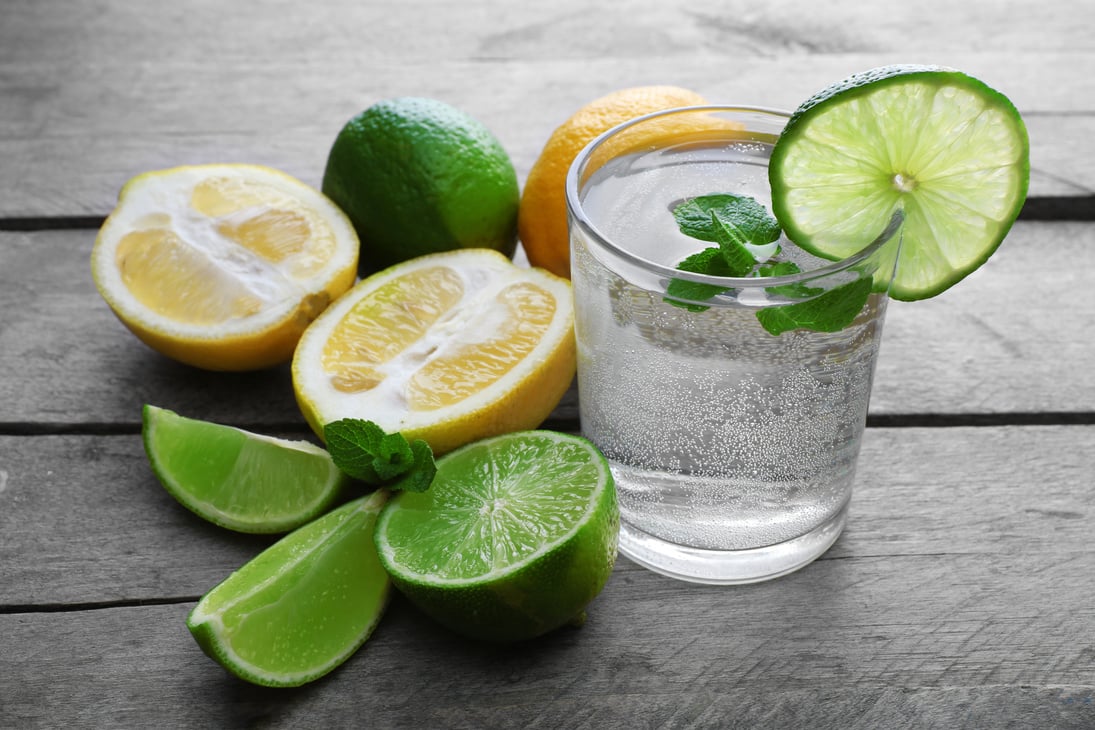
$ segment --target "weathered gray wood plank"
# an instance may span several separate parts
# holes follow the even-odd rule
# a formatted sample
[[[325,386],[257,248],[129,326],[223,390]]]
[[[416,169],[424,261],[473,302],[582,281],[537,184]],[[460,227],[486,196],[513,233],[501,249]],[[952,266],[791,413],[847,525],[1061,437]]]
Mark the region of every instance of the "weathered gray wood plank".
[[[1091,413],[1095,408],[1095,379],[1079,364],[1091,361],[1091,338],[1084,334],[1095,315],[1095,269],[1087,264],[1095,250],[1092,224],[1018,223],[989,262],[939,297],[914,303],[890,302],[871,404],[871,414],[950,413],[1027,413],[1042,412]]]
[[[944,621],[936,634],[911,626],[887,627],[898,639],[886,644],[853,628],[805,641],[780,622],[794,617],[785,612],[761,620],[737,614],[738,601],[706,600],[704,614],[667,616],[636,594],[640,606],[652,611],[638,625],[609,627],[602,622],[513,649],[462,642],[425,623],[399,600],[365,647],[332,675],[299,690],[268,690],[236,681],[200,653],[183,625],[190,604],[114,609],[74,613],[0,616],[6,651],[0,660],[0,723],[7,727],[348,727],[366,721],[370,727],[527,728],[531,729],[624,727],[773,728],[1090,728],[1095,720],[1095,683],[1090,671],[1068,672],[1052,657],[1033,656],[1019,667],[1012,656],[995,655],[987,644],[1011,638],[990,631],[971,636],[967,624]],[[989,682],[972,669],[974,661],[998,662],[1004,669]],[[965,662],[947,657],[964,639],[975,645]],[[943,672],[917,670],[935,657],[949,667]],[[901,593],[899,575],[882,587]],[[666,641],[667,621],[676,637]]]
[[[79,5],[23,0],[11,4],[0,30],[0,204],[0,218],[104,215],[127,178],[145,170],[192,162],[249,161],[276,166],[318,185],[331,141],[346,119],[380,98],[402,95],[433,95],[465,109],[492,128],[509,151],[522,179],[552,130],[582,104],[609,91],[637,84],[672,83],[694,88],[712,100],[791,108],[824,86],[856,71],[892,62],[934,62],[965,69],[1008,93],[1028,119],[1032,135],[1032,196],[1083,196],[1095,192],[1095,171],[1076,150],[1095,133],[1095,49],[1082,21],[1093,13],[1085,0],[1057,4],[1023,3],[1023,23],[986,0],[958,5],[947,1],[816,12],[808,0],[771,7],[736,1],[707,12],[687,4],[631,0],[595,8],[569,4],[513,8],[496,0],[478,0],[454,16],[435,2],[415,4],[413,27],[396,3],[314,3],[306,23],[278,2],[226,6],[206,0],[175,4],[169,17],[114,0]]]
[[[828,554],[802,571],[769,583],[735,588],[691,586],[652,574],[622,560],[581,631],[565,630],[523,646],[497,647],[460,640],[397,598],[366,647],[331,677],[298,691],[267,691],[234,680],[198,651],[183,622],[193,602],[52,612],[0,613],[0,723],[21,727],[73,722],[82,726],[170,724],[281,727],[366,717],[377,726],[513,727],[606,726],[788,727],[1090,727],[1095,720],[1095,673],[1089,630],[1095,615],[1087,583],[1095,564],[1090,538],[1093,426],[1045,428],[869,429],[849,529]],[[34,438],[26,444],[1,498],[0,532],[6,539],[0,574],[4,605],[29,582],[13,564],[34,565],[31,581],[69,602],[88,589],[101,598],[138,598],[150,589],[201,590],[253,546],[194,524],[144,477],[134,437]],[[29,484],[24,472],[61,450],[51,477]],[[75,578],[81,570],[120,584],[115,589]],[[70,499],[72,517],[42,504]],[[103,452],[96,461],[80,457],[96,446]],[[78,554],[97,551],[99,567]]]
[[[1090,542],[1090,474],[1095,472],[1095,426],[925,429],[867,429],[858,478],[850,528],[822,560],[850,567],[817,584],[809,577],[773,582],[771,588],[712,591],[654,577],[623,559],[618,569],[626,586],[635,580],[643,592],[680,590],[682,595],[741,596],[773,590],[784,600],[807,600],[816,605],[818,592],[833,597],[832,611],[844,610],[859,597],[877,599],[872,584],[900,568],[906,590],[932,596],[933,608],[905,607],[926,621],[946,601],[950,613],[976,609],[987,615],[1009,604],[1040,615],[1074,610],[1090,619],[1093,610],[1084,581],[1095,567],[1095,551]],[[0,606],[32,608],[71,604],[176,599],[199,596],[265,546],[272,538],[243,536],[206,524],[176,503],[159,485],[147,464],[138,434],[117,436],[0,437],[0,549]]]
[[[743,0],[727,0],[715,8],[698,7],[679,0],[623,0],[610,6],[565,2],[516,6],[497,0],[467,0],[455,14],[446,0],[378,0],[365,4],[344,0],[315,2],[306,13],[287,0],[266,0],[232,8],[212,0],[180,0],[168,12],[146,13],[121,0],[98,0],[73,6],[63,0],[7,0],[0,62],[30,58],[55,62],[37,43],[45,35],[69,47],[74,60],[91,58],[107,64],[123,53],[151,60],[169,56],[185,63],[203,64],[206,60],[269,58],[302,65],[355,54],[364,59],[385,60],[394,49],[407,61],[474,59],[489,61],[535,59],[547,56],[582,58],[643,58],[655,49],[667,58],[717,52],[775,56],[781,52],[800,55],[949,49],[969,52],[1066,53],[1092,50],[1084,21],[1090,17],[1090,6],[1081,0],[1062,0],[1053,4],[1020,0],[1003,12],[989,0],[957,4],[942,0],[923,0],[915,5],[832,6],[820,14],[810,0],[790,0],[766,6]]]
[[[1018,222],[996,255],[979,271],[936,299],[909,304],[893,302],[889,311],[871,408],[874,415],[946,413],[1090,413],[1095,411],[1095,379],[1079,363],[1095,361],[1095,341],[1083,334],[1095,315],[1095,223]],[[293,399],[287,367],[254,374],[207,373],[173,363],[142,346],[113,316],[91,283],[88,263],[94,230],[0,234],[0,341],[0,424],[22,428],[51,428],[69,425],[124,424],[133,429],[139,421],[141,404],[150,402],[196,417],[247,425],[303,423]],[[576,399],[573,391],[554,416],[563,421],[576,419]]]
[[[553,129],[581,105],[617,87],[647,83],[638,78],[570,94],[557,113],[549,117],[540,111],[516,118],[512,110],[527,104],[522,96],[509,96],[498,108],[473,98],[471,105],[443,90],[433,91],[410,86],[379,90],[330,113],[315,112],[327,122],[322,129],[297,130],[278,127],[255,130],[249,122],[239,129],[226,122],[215,130],[164,131],[153,126],[109,131],[88,136],[78,132],[54,137],[0,138],[0,158],[9,162],[0,168],[0,219],[29,219],[104,216],[115,206],[118,191],[127,180],[142,172],[181,165],[217,162],[242,162],[267,165],[282,170],[315,187],[320,187],[328,151],[344,121],[377,100],[390,96],[421,95],[437,97],[477,114],[505,144],[522,183]],[[1032,139],[1030,196],[1075,201],[1073,207],[1085,207],[1095,192],[1095,171],[1078,152],[1095,134],[1095,116],[1046,113],[1025,118]],[[700,90],[713,100],[792,108],[793,104],[765,103],[764,95],[740,95],[705,91],[709,87],[683,79],[657,77]],[[772,74],[763,82],[778,87],[780,78]]]

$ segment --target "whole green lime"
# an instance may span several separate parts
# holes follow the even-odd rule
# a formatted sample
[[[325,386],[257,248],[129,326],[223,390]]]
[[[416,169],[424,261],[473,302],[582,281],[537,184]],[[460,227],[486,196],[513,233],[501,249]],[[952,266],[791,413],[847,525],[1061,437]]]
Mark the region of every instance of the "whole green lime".
[[[463,248],[490,248],[512,257],[516,246],[519,191],[515,168],[501,144],[483,124],[460,110],[436,99],[403,97],[380,101],[345,123],[329,153],[321,190],[347,214],[362,241],[359,270],[364,275],[421,255]]]

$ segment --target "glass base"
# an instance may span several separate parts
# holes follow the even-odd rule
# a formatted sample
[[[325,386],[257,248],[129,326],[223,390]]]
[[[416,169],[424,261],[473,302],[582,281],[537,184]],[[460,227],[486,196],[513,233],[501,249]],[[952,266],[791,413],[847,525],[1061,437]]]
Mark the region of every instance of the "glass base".
[[[828,550],[841,534],[846,522],[848,508],[847,503],[837,514],[813,530],[796,538],[770,546],[741,550],[714,550],[695,548],[671,543],[644,532],[623,521],[620,527],[619,552],[649,570],[684,581],[718,585],[745,584],[769,580],[796,571],[813,561]]]

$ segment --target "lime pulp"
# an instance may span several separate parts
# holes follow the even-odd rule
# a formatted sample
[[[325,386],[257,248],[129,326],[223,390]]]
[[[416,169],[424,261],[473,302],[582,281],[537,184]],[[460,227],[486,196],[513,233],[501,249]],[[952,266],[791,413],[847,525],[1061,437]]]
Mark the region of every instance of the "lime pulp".
[[[340,665],[364,643],[380,620],[389,598],[390,582],[376,556],[373,535],[377,515],[388,495],[382,490],[348,503],[282,538],[204,595],[188,616],[187,626],[203,651],[233,674],[252,683],[274,687],[297,686],[318,678]]]
[[[343,492],[348,480],[337,468],[325,450],[306,441],[292,441],[265,436],[229,426],[183,417],[167,409],[146,405],[143,410],[143,442],[153,471],[170,494],[186,507],[206,520],[226,528],[249,533],[280,533],[297,528],[328,510]]]

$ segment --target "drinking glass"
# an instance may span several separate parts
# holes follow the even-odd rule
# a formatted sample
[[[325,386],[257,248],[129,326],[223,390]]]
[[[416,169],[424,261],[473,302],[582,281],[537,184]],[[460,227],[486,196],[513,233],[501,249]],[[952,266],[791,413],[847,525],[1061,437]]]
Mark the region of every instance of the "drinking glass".
[[[680,260],[712,244],[681,234],[672,211],[675,206],[698,196],[726,193],[751,197],[771,210],[767,162],[788,114],[756,107],[708,106],[661,111],[624,123],[593,140],[575,159],[566,182],[573,290],[575,299],[581,432],[601,449],[612,466],[621,508],[620,552],[653,571],[688,581],[717,584],[749,583],[781,576],[808,564],[832,546],[845,525],[891,281],[900,244],[900,214],[883,230],[866,231],[861,252],[837,262],[816,258],[781,236],[777,252],[756,250],[759,261],[792,262],[797,273],[775,276],[718,277],[676,270]],[[713,285],[722,292],[708,299],[683,301],[666,291],[672,278]],[[834,290],[849,291],[857,283],[865,301],[855,300],[848,322],[833,325]],[[774,308],[808,322],[777,335],[765,327],[758,313]]]

